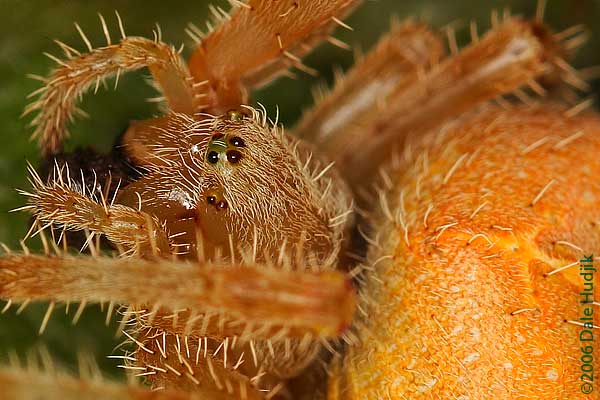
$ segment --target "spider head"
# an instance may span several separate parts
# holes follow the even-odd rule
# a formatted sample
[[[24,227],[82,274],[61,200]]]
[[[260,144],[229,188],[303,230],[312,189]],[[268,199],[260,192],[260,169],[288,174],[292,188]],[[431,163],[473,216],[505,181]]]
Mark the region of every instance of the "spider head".
[[[183,115],[171,115],[160,127],[153,127],[155,134],[144,141],[156,144],[143,146],[154,152],[146,160],[158,160],[153,176],[127,187],[125,191],[141,193],[144,208],[165,222],[170,232],[177,234],[178,240],[187,243],[196,242],[195,231],[201,232],[205,247],[223,249],[222,253],[228,253],[232,242],[235,248],[256,249],[257,257],[302,251],[304,255],[313,252],[318,259],[322,260],[337,253],[344,224],[330,225],[332,219],[347,211],[350,202],[345,186],[325,162],[321,162],[303,142],[283,134],[282,128],[268,121],[264,112],[249,107],[217,116],[210,116],[198,121]],[[137,194],[131,194],[126,204],[137,205]]]
[[[203,186],[198,197],[198,222],[206,232],[217,224],[226,228],[223,232],[233,236],[237,244],[258,246],[260,253],[278,254],[283,243],[290,248],[298,248],[298,244],[309,252],[313,251],[321,258],[330,254],[334,247],[335,233],[329,226],[329,213],[339,206],[339,198],[333,200],[334,206],[330,203],[333,199],[321,190],[321,182],[315,181],[307,158],[312,158],[311,152],[301,146],[298,141],[285,136],[281,128],[267,121],[264,113],[251,108],[234,110],[215,118],[209,132],[198,145],[199,153]],[[325,174],[322,178],[324,184],[332,185],[330,175]],[[339,195],[337,182],[331,194]],[[227,238],[222,237],[217,241],[222,242]]]

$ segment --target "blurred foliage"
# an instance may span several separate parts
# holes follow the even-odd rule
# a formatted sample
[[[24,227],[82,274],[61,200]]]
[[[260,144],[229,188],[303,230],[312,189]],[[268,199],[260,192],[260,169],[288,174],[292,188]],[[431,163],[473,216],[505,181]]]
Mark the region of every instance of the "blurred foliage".
[[[26,77],[27,73],[46,75],[54,63],[42,54],[48,52],[59,54],[58,48],[52,41],[56,38],[81,50],[85,48],[72,23],[78,21],[94,45],[105,44],[97,13],[101,13],[107,18],[114,39],[119,36],[113,10],[118,10],[124,21],[127,34],[151,37],[156,22],[160,23],[164,40],[176,45],[187,43],[185,54],[189,54],[191,44],[184,34],[184,28],[190,21],[201,27],[207,18],[208,4],[202,1],[182,1],[168,2],[160,0],[131,1],[102,0],[82,1],[39,0],[33,1],[0,0],[0,105],[2,145],[0,149],[0,240],[15,249],[27,228],[27,215],[7,212],[24,203],[14,189],[27,187],[25,168],[27,159],[35,165],[38,159],[37,146],[29,140],[28,119],[20,119],[20,114],[27,102],[26,95],[39,87],[39,83]],[[84,354],[95,359],[108,374],[118,375],[116,364],[106,358],[120,341],[115,338],[116,325],[115,318],[108,328],[104,325],[104,316],[97,307],[88,307],[77,327],[72,327],[62,308],[55,312],[44,335],[38,336],[37,332],[45,311],[45,305],[32,305],[19,315],[14,314],[15,307],[0,317],[0,361],[12,351],[22,356],[41,346],[47,348],[55,359],[69,368],[76,368],[77,354]],[[481,31],[489,27],[491,9],[510,9],[512,13],[534,16],[537,1],[533,0],[492,1],[444,0],[417,1],[413,0],[382,0],[367,2],[347,20],[356,29],[352,32],[338,29],[337,37],[357,47],[368,49],[387,28],[392,14],[402,19],[412,16],[421,17],[439,28],[451,22],[465,29],[471,19],[477,21]],[[126,129],[130,119],[144,119],[156,113],[156,108],[144,100],[153,96],[153,92],[144,81],[143,74],[135,73],[121,78],[117,92],[111,89],[85,97],[83,107],[90,115],[90,119],[78,121],[72,129],[73,135],[68,148],[78,145],[92,145],[101,150],[108,150],[117,135]],[[321,73],[316,79],[299,73],[297,81],[285,78],[255,93],[254,100],[262,102],[272,114],[278,104],[284,125],[290,126],[312,102],[309,88],[319,83],[331,84],[334,67],[348,68],[352,63],[352,53],[325,44],[307,59],[306,63]],[[600,29],[594,22],[600,15],[600,3],[596,0],[549,0],[545,18],[556,31],[577,24],[586,24],[593,37],[577,58],[576,65],[590,66],[600,64]],[[467,29],[457,32],[461,43],[467,40]],[[226,1],[215,1],[217,5],[227,8]],[[75,307],[71,306],[71,317]]]

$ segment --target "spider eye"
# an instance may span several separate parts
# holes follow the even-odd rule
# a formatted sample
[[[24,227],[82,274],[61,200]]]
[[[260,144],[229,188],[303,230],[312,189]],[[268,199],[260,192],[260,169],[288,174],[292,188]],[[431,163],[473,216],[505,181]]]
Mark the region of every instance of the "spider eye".
[[[227,115],[230,121],[235,122],[241,122],[244,118],[244,114],[238,110],[231,110],[227,112]]]
[[[210,151],[207,156],[208,163],[215,164],[219,161],[219,154],[215,151]]]
[[[230,144],[236,147],[245,147],[245,143],[243,139],[237,136],[230,139]]]
[[[228,204],[223,195],[222,190],[216,189],[217,188],[212,188],[205,194],[206,202],[210,205],[214,206],[217,211],[220,211],[228,208]]]
[[[236,150],[230,150],[226,152],[227,160],[232,164],[236,164],[241,160],[242,156],[241,152],[240,152]]]

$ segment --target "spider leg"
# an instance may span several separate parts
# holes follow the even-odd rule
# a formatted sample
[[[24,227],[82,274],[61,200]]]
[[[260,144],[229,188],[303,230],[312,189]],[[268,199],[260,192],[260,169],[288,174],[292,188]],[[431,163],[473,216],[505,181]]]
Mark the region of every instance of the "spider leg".
[[[32,398],[51,400],[70,400],[93,399],[120,400],[126,399],[139,400],[173,400],[202,399],[195,395],[181,391],[168,389],[156,392],[140,386],[120,384],[96,378],[90,379],[77,378],[53,371],[40,372],[30,369],[0,368],[0,387],[2,387],[2,398],[6,400],[16,400]]]
[[[130,252],[145,254],[171,254],[170,245],[167,233],[156,218],[140,210],[114,203],[105,198],[101,190],[96,188],[92,193],[86,193],[84,186],[80,188],[71,180],[68,169],[55,168],[53,180],[49,184],[44,184],[33,168],[30,166],[31,181],[34,189],[33,193],[21,191],[28,199],[28,205],[21,208],[32,213],[42,225],[49,224],[71,230],[88,230],[95,234],[104,234],[113,244],[125,246]]]
[[[228,337],[238,337],[243,343],[251,340],[281,338],[301,338],[305,340],[314,338],[314,332],[303,327],[285,325],[280,323],[257,323],[249,322],[240,317],[234,318],[226,315],[221,312],[204,312],[200,313],[184,309],[174,311],[170,309],[156,307],[152,310],[148,308],[136,314],[136,320],[142,326],[156,329],[169,333],[204,337],[209,335],[216,340],[223,340]]]
[[[212,340],[198,337],[167,335],[154,329],[144,329],[136,338],[137,350],[131,355],[135,360],[135,367],[154,388],[159,387],[168,389],[175,388],[198,394],[203,398],[221,400],[238,400],[242,399],[253,400],[264,399],[268,393],[268,389],[260,390],[258,386],[259,380],[245,374],[238,369],[242,362],[235,359],[226,364],[227,360],[223,355],[228,350],[221,348],[217,351],[211,346]]]
[[[371,114],[379,114],[380,110],[386,108],[386,99],[394,92],[418,80],[429,69],[445,56],[444,44],[437,34],[433,33],[425,24],[410,20],[401,24],[392,21],[392,28],[366,56],[359,58],[352,69],[344,76],[339,78],[333,90],[322,97],[314,109],[306,113],[294,130],[294,134],[327,150],[335,157],[335,145],[354,140],[360,140],[364,137],[358,129],[351,129],[353,125],[358,125]],[[353,138],[347,134],[348,131],[361,137]]]
[[[45,154],[53,154],[60,150],[63,139],[68,135],[66,125],[75,115],[84,113],[76,105],[77,99],[95,84],[96,91],[101,81],[113,75],[119,76],[122,72],[148,67],[156,84],[164,96],[170,109],[177,112],[194,113],[197,101],[196,90],[193,84],[193,80],[179,54],[173,47],[158,41],[134,37],[123,37],[120,43],[94,49],[89,45],[89,53],[81,54],[77,52],[76,57],[63,60],[51,56],[59,65],[46,80],[45,86],[34,93],[39,93],[39,98],[26,107],[24,115],[34,112],[39,112],[31,123],[36,127],[33,136],[38,139]],[[75,51],[69,47],[68,55]]]
[[[343,273],[336,271],[326,271],[317,274],[297,271],[287,271],[257,264],[228,265],[205,262],[181,262],[163,259],[146,260],[137,258],[77,257],[65,255],[49,256],[18,254],[12,253],[0,258],[0,298],[9,299],[13,302],[36,301],[67,302],[111,302],[117,304],[127,304],[142,309],[151,309],[190,310],[196,316],[202,313],[222,314],[254,326],[279,326],[284,334],[303,334],[310,333],[324,338],[338,336],[350,325],[354,308],[354,291],[349,280]],[[206,331],[207,336],[218,336],[223,333]]]
[[[346,177],[353,183],[361,182],[373,174],[380,165],[376,160],[386,160],[402,143],[408,135],[416,135],[437,126],[484,102],[512,92],[527,85],[544,90],[534,81],[555,69],[553,64],[560,46],[548,31],[538,23],[512,18],[499,25],[480,39],[475,37],[472,44],[457,54],[429,68],[408,84],[403,80],[389,93],[383,105],[360,112],[360,118],[349,118],[347,124],[339,124],[333,134],[320,134],[318,146],[334,157],[341,171],[346,171]],[[318,117],[324,122],[316,122],[321,129],[334,118],[336,114]],[[366,69],[360,62],[354,70]],[[365,166],[360,168],[351,168],[357,165]]]
[[[209,111],[220,112],[247,103],[247,90],[264,85],[279,76],[286,73],[289,67],[312,72],[309,68],[303,65],[300,58],[309,52],[317,45],[328,38],[331,31],[339,24],[346,26],[340,19],[345,17],[361,1],[351,0],[335,0],[285,1],[251,0],[247,2],[235,1],[239,4],[229,16],[224,12],[216,12],[220,24],[202,39],[198,38],[198,45],[189,61],[190,72],[198,82],[208,82],[211,89]]]

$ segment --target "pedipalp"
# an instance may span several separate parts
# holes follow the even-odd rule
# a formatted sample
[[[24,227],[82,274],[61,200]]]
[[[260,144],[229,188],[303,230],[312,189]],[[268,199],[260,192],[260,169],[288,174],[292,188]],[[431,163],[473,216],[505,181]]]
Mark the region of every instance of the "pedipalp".
[[[45,86],[32,94],[40,96],[25,108],[24,115],[34,112],[39,112],[30,124],[36,127],[32,137],[37,138],[44,154],[53,154],[60,151],[63,139],[68,136],[67,123],[77,115],[85,114],[76,105],[78,98],[93,86],[97,92],[99,84],[107,78],[113,76],[119,77],[121,73],[148,67],[156,85],[162,93],[169,108],[176,112],[192,113],[196,111],[202,95],[178,52],[171,46],[156,40],[134,37],[125,37],[124,32],[120,43],[94,49],[81,29],[77,26],[89,50],[89,53],[80,53],[62,43],[60,45],[67,55],[66,61],[50,55],[48,56],[59,65],[45,81]]]

